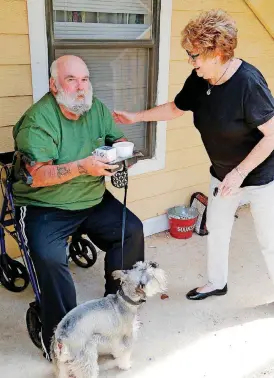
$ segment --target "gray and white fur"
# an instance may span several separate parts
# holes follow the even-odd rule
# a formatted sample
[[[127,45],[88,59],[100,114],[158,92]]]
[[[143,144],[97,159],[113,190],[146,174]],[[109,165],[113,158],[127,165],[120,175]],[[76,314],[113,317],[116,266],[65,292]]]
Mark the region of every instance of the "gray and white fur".
[[[113,272],[113,278],[121,280],[121,287],[116,294],[111,294],[106,297],[89,301],[78,306],[69,312],[58,325],[55,331],[52,343],[52,357],[56,370],[56,378],[96,378],[99,374],[98,355],[110,355],[114,358],[99,367],[104,370],[116,367],[127,371],[131,366],[131,360],[132,348],[138,328],[138,321],[137,316],[140,305],[145,302],[146,298],[166,290],[166,274],[156,263],[148,262],[138,262],[129,270],[117,270]]]

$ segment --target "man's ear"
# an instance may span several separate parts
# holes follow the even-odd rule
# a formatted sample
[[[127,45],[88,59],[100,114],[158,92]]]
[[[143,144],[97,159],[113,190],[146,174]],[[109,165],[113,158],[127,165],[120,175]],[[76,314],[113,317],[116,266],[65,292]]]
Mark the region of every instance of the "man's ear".
[[[58,91],[56,85],[55,79],[51,77],[49,82],[49,86],[51,91],[54,95],[56,95]]]
[[[127,275],[127,271],[125,270],[117,270],[112,272],[112,277],[113,275],[114,280],[121,279],[119,280],[123,281],[125,280]]]

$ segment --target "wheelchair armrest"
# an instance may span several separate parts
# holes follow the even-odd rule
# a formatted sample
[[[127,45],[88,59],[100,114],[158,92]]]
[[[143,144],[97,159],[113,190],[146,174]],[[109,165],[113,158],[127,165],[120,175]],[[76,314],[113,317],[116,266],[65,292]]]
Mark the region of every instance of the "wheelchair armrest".
[[[24,156],[21,152],[20,155],[21,153],[21,157],[22,161],[26,164],[30,164],[28,165],[33,166],[37,163],[36,162],[32,160],[25,155]]]
[[[30,185],[33,183],[33,178],[30,173],[29,173],[25,167],[20,167],[19,174],[22,180],[25,184]]]
[[[33,183],[33,179],[31,174],[30,174],[26,168],[26,164],[30,164],[28,165],[33,166],[37,163],[33,160],[32,160],[28,157],[19,151],[16,152],[16,157],[17,163],[19,160],[19,175],[22,180],[25,184],[30,185]]]

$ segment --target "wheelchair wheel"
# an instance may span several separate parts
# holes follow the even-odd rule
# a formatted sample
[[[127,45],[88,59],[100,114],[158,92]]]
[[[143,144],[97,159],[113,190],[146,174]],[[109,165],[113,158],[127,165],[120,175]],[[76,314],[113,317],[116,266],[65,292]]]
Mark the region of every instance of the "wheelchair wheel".
[[[31,302],[26,314],[26,322],[27,328],[30,338],[34,344],[37,348],[42,349],[41,336],[42,324],[40,320],[40,314],[39,305],[35,302]]]
[[[69,247],[69,255],[76,265],[83,268],[88,268],[94,265],[97,259],[97,252],[94,246],[91,242],[81,237],[79,239],[73,240],[72,241]]]
[[[0,254],[0,281],[3,286],[10,291],[15,292],[20,292],[24,290],[28,286],[29,282],[29,275],[27,270],[25,266],[21,263],[11,258],[6,254]]]

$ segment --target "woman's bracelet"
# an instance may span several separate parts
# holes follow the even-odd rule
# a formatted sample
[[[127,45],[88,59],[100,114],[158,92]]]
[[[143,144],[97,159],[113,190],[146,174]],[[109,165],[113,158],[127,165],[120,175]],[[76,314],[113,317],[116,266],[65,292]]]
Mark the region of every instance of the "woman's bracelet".
[[[235,169],[240,176],[244,179],[248,176],[246,175],[237,167],[235,167]]]

